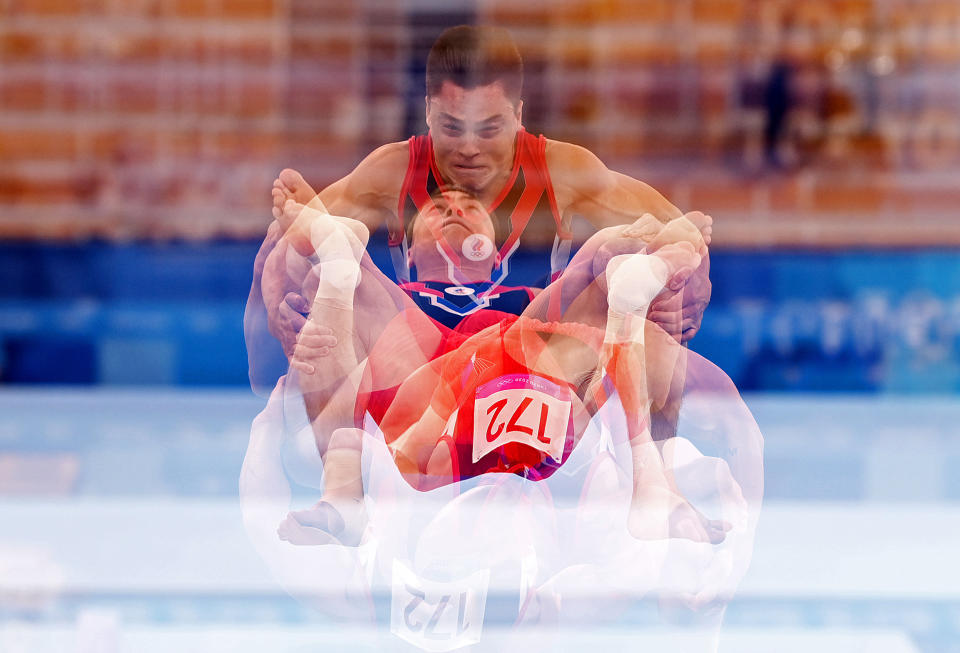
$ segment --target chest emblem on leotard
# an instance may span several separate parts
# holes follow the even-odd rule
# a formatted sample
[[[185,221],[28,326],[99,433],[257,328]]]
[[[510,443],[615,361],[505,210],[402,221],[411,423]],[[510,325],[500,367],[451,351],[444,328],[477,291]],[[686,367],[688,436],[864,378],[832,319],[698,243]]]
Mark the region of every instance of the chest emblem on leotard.
[[[492,240],[488,237],[482,234],[472,234],[463,240],[461,249],[463,256],[472,261],[478,261],[485,260],[494,254],[495,249]]]
[[[477,388],[474,413],[473,462],[501,446],[514,442],[526,445],[544,453],[559,463],[563,454],[571,406],[568,390],[546,379],[528,374],[513,374],[499,377]]]
[[[456,296],[464,296],[474,294],[474,289],[468,287],[460,286],[452,286],[445,289],[445,293]]]

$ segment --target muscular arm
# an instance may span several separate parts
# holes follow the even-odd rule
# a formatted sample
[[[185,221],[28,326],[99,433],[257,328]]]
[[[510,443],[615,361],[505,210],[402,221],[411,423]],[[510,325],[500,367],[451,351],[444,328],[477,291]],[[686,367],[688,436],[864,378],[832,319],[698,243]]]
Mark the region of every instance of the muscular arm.
[[[557,141],[547,141],[546,157],[559,208],[565,218],[574,213],[582,215],[597,229],[631,223],[645,213],[649,213],[664,223],[681,216],[681,211],[650,185],[609,169],[594,154],[582,147]],[[699,329],[712,289],[709,279],[709,255],[703,257],[700,267],[681,290],[663,294],[652,304],[648,318],[683,342],[690,340]],[[712,236],[712,218],[700,212],[693,212],[685,215],[700,230],[706,244],[710,244]]]
[[[556,141],[547,141],[546,158],[559,207],[565,216],[575,213],[582,215],[597,229],[633,223],[641,214],[650,213],[664,223],[681,215],[681,211],[650,185],[621,173],[610,170],[590,151],[577,145]]]
[[[317,195],[332,214],[352,218],[364,223],[371,232],[380,227],[390,215],[395,214],[409,158],[409,151],[407,142],[396,142],[379,147],[364,159],[350,174],[327,187]]]

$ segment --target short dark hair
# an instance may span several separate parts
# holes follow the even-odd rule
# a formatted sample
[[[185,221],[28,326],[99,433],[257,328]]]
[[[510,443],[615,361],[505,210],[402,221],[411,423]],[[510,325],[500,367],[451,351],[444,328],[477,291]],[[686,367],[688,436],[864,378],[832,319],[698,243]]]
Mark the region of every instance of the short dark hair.
[[[439,93],[444,81],[449,81],[466,89],[470,89],[491,84],[498,81],[502,83],[506,97],[516,106],[520,101],[523,82],[523,69],[522,58],[510,33],[506,29],[487,26],[460,25],[446,30],[440,35],[432,47],[428,56],[426,71],[426,90],[429,97]]]

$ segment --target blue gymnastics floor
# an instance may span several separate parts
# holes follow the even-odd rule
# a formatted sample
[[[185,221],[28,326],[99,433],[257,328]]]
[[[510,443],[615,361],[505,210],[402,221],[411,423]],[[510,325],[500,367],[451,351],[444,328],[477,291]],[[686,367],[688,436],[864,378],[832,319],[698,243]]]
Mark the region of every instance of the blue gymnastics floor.
[[[7,389],[0,391],[0,646],[3,653],[202,651],[414,650],[387,634],[318,617],[305,602],[288,596],[273,578],[246,538],[238,506],[237,482],[252,419],[265,403],[245,391],[193,390]],[[955,561],[960,545],[960,433],[960,402],[951,397],[918,396],[750,395],[745,397],[765,437],[766,491],[752,564],[727,612],[718,641],[705,642],[687,630],[672,632],[647,624],[642,609],[615,628],[572,628],[550,644],[559,650],[869,651],[879,653],[960,651],[960,567]],[[509,623],[498,621],[496,605],[488,604],[486,641],[491,650],[538,645],[538,632],[510,640]]]

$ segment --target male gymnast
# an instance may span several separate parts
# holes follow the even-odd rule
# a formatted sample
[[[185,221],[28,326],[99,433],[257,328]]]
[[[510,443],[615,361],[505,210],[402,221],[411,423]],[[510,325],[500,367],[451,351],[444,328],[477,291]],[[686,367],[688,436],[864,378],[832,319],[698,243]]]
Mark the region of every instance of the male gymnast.
[[[279,219],[293,248],[313,261],[318,285],[308,322],[302,329],[291,360],[325,466],[325,498],[311,510],[291,514],[302,525],[336,532],[342,540],[357,539],[363,521],[360,447],[363,418],[368,411],[380,427],[399,468],[410,485],[425,490],[487,472],[512,472],[536,479],[548,477],[569,455],[610,389],[602,384],[606,374],[624,404],[634,462],[634,491],[629,529],[637,537],[652,536],[661,513],[683,526],[669,534],[697,540],[721,541],[725,525],[701,518],[671,484],[650,433],[649,414],[670,404],[670,395],[683,386],[678,342],[645,318],[650,303],[665,285],[678,289],[699,265],[707,248],[698,229],[683,216],[665,225],[646,214],[630,226],[603,229],[583,245],[567,269],[546,290],[505,287],[489,281],[497,263],[494,224],[484,206],[466,189],[439,189],[411,224],[409,258],[422,282],[395,284],[378,270],[364,250],[368,235],[362,223],[303,206],[290,196]]]

